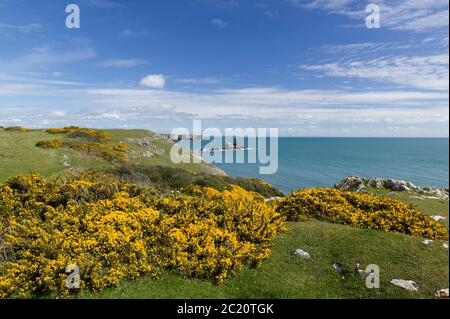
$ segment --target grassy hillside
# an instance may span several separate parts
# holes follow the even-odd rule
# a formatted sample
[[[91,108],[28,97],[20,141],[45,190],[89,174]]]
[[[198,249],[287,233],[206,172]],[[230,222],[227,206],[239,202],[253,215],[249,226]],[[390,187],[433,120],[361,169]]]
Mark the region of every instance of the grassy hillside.
[[[228,279],[222,284],[215,284],[208,280],[189,279],[170,273],[158,279],[147,277],[125,282],[116,287],[97,292],[84,291],[77,297],[84,298],[432,298],[436,290],[449,287],[449,254],[442,241],[436,240],[430,245],[422,244],[423,238],[394,233],[363,229],[312,220],[305,222],[286,222],[288,231],[279,235],[273,242],[272,256],[257,269],[246,269],[235,277]],[[0,183],[13,175],[35,172],[48,177],[65,176],[70,171],[102,168],[129,181],[139,181],[164,191],[181,189],[187,183],[218,188],[230,183],[236,184],[248,190],[255,190],[267,197],[281,195],[263,183],[225,177],[209,178],[210,174],[216,172],[212,166],[187,164],[176,165],[171,162],[169,156],[172,143],[144,130],[104,130],[113,139],[104,143],[111,146],[121,143],[128,144],[130,154],[141,154],[149,149],[141,144],[144,138],[150,139],[153,148],[159,150],[154,157],[131,156],[129,164],[117,166],[103,159],[89,156],[69,148],[43,149],[36,147],[36,142],[58,138],[68,142],[69,137],[61,134],[51,135],[41,130],[26,132],[9,132],[0,130]],[[430,198],[418,194],[401,192],[391,192],[381,189],[370,189],[373,194],[401,200],[427,215],[440,215],[446,218],[442,223],[448,228],[449,201]],[[381,288],[368,290],[363,279],[354,277],[354,268],[357,262],[364,268],[369,264],[377,264],[381,271]],[[389,283],[393,279],[415,280],[420,287],[418,292],[408,292]],[[311,254],[311,259],[304,259],[293,254],[294,249],[303,249]],[[331,266],[336,260],[347,269],[349,273],[339,273]]]
[[[433,298],[436,291],[449,286],[449,250],[443,247],[444,241],[435,241],[430,245],[424,245],[421,238],[401,234],[359,229],[346,226],[311,220],[307,222],[287,223],[288,231],[280,235],[275,239],[272,256],[258,269],[247,269],[234,278],[229,279],[222,285],[216,285],[206,281],[188,279],[170,274],[158,280],[143,278],[97,293],[81,293],[80,298]],[[444,200],[428,199],[418,199],[416,195],[402,192],[389,192],[377,189],[378,195],[402,200],[427,215],[439,215],[447,217],[443,224],[448,225],[449,202]],[[363,268],[369,264],[378,264],[381,272],[381,289],[366,289],[364,279],[354,277],[353,272],[356,263],[360,263]],[[420,287],[418,292],[410,292],[389,283],[393,279],[415,280]],[[292,252],[299,248],[311,253],[310,260],[295,256]],[[332,266],[335,259],[350,272],[346,274],[338,273]]]
[[[345,226],[314,221],[300,223],[288,223],[289,231],[278,236],[274,244],[272,257],[263,263],[260,269],[247,269],[234,278],[228,280],[222,285],[216,285],[206,281],[186,279],[173,275],[169,275],[158,280],[143,278],[97,293],[83,293],[81,298],[432,298],[436,290],[448,287],[448,250],[442,247],[442,242],[435,242],[429,247],[422,244],[422,239],[399,234],[357,229]],[[356,263],[363,265],[378,264],[381,271],[381,289],[366,289],[364,280],[353,277],[353,270]],[[388,282],[394,278],[414,280],[420,284],[419,291],[414,293],[392,285]],[[331,265],[335,259],[352,271],[347,275],[340,275]],[[292,250],[300,248],[312,254],[309,260],[293,255]]]
[[[0,182],[5,180],[10,176],[31,172],[39,173],[44,176],[64,176],[68,171],[69,166],[76,170],[91,168],[102,168],[111,167],[111,164],[104,160],[99,158],[94,158],[85,156],[74,150],[66,148],[56,149],[43,149],[36,147],[36,143],[43,140],[51,140],[57,138],[64,140],[68,139],[65,135],[59,134],[51,135],[42,130],[33,130],[29,132],[12,132],[0,130],[0,178]],[[177,164],[173,164],[170,159],[170,151],[172,144],[170,141],[156,138],[154,133],[146,130],[106,130],[104,131],[114,139],[105,143],[111,145],[122,142],[128,144],[130,151],[143,152],[144,148],[137,143],[142,139],[148,137],[152,138],[152,143],[155,147],[164,151],[161,155],[150,158],[146,158],[132,159],[131,161],[146,165],[160,165],[177,167],[196,172],[204,172],[209,173],[213,172],[213,168],[209,165]]]

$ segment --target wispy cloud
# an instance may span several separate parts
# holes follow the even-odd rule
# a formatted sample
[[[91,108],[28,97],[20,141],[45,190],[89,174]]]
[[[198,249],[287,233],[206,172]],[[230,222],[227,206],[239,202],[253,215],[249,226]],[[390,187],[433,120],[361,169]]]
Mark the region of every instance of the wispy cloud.
[[[143,65],[148,65],[149,63],[148,61],[141,59],[111,59],[113,60],[108,60],[101,62],[97,64],[98,67],[109,68],[131,68]]]
[[[129,39],[136,38],[138,37],[147,35],[149,33],[142,31],[134,31],[129,29],[125,29],[118,33],[118,37],[122,39]]]
[[[448,72],[449,64],[449,58],[447,54],[438,54],[440,55],[422,56],[388,56],[373,58],[362,60],[350,60],[343,62],[338,62],[322,64],[305,65],[301,65],[300,69],[304,71],[310,71],[329,76],[351,78],[358,78],[374,80],[383,83],[391,83],[407,87],[434,90],[448,90],[449,86],[449,76]]]
[[[212,25],[218,28],[221,28],[222,29],[227,27],[228,25],[229,24],[221,19],[214,18],[216,19],[211,19],[210,22]]]
[[[86,3],[90,6],[99,8],[104,9],[113,9],[125,7],[123,6],[125,5],[121,2],[109,0],[85,0]]]
[[[6,72],[13,72],[35,70],[42,70],[57,65],[61,65],[91,59],[97,56],[95,49],[91,47],[91,41],[83,38],[72,38],[68,41],[55,43],[32,48],[33,49],[28,49],[28,53],[23,54],[11,59],[11,58],[8,59],[0,56],[0,67]]]
[[[30,34],[38,32],[44,30],[44,25],[39,23],[33,23],[21,25],[18,25],[8,24],[0,22],[0,35],[12,36],[17,32],[25,34]]]
[[[226,89],[195,93],[175,90],[155,90],[113,87],[106,88],[92,87],[59,88],[49,84],[20,85],[11,83],[0,85],[0,95],[10,97],[16,95],[28,102],[26,112],[22,103],[10,105],[4,99],[0,104],[0,116],[2,122],[20,119],[24,125],[43,126],[49,121],[53,124],[75,121],[84,125],[119,125],[116,123],[125,123],[131,126],[156,128],[165,120],[165,131],[173,126],[188,125],[191,118],[201,118],[216,122],[227,121],[235,124],[242,120],[243,125],[269,125],[298,128],[313,127],[306,133],[315,135],[333,128],[333,134],[346,134],[349,125],[358,127],[367,134],[365,128],[369,125],[376,127],[374,134],[388,133],[388,127],[401,127],[401,131],[394,134],[417,134],[418,130],[411,130],[407,127],[427,127],[428,131],[419,133],[426,135],[439,135],[448,134],[448,93],[439,91],[385,90],[373,90],[361,92],[350,90],[292,90],[273,87],[257,87],[242,89]],[[165,77],[158,75],[149,75],[141,81],[141,85],[152,88],[163,88],[165,84]],[[63,119],[52,114],[49,107],[42,108],[41,101],[45,101],[46,105],[56,105],[54,111],[63,112],[68,115]],[[75,110],[72,105],[77,105]]]
[[[205,78],[179,78],[175,80],[177,82],[182,84],[193,85],[213,85],[218,84],[224,82],[221,79],[212,77],[207,77]]]
[[[448,28],[449,22],[449,4],[448,0],[380,0],[375,3],[380,5],[381,13],[381,27],[399,30],[421,31],[420,32],[439,29]],[[360,25],[364,27],[365,9],[367,3],[357,0],[285,0],[299,7],[314,10],[323,10],[333,14],[344,15],[352,19],[360,20]]]

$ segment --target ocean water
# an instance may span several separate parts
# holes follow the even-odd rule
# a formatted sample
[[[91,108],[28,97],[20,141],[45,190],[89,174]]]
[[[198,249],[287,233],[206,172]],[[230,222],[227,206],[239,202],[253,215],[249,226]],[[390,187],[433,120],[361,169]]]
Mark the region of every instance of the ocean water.
[[[272,175],[259,175],[259,164],[214,164],[222,169],[229,175],[235,177],[258,177],[272,184],[286,193],[305,187],[331,187],[339,180],[351,175],[356,175],[362,177],[375,177],[401,179],[410,181],[420,186],[445,187],[449,185],[449,138],[279,138],[279,164],[278,171]],[[236,151],[239,152],[254,152],[257,150]]]

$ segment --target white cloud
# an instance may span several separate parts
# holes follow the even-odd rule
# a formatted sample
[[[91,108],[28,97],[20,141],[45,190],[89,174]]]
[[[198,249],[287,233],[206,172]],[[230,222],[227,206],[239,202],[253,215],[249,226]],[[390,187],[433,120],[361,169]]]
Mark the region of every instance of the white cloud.
[[[136,38],[140,36],[143,36],[148,34],[147,32],[139,31],[134,31],[129,29],[125,29],[120,32],[119,31],[118,37],[123,39],[127,39]]]
[[[32,23],[24,25],[16,25],[8,24],[0,22],[0,34],[4,34],[8,36],[13,36],[13,33],[18,31],[24,34],[30,34],[41,31],[45,28],[42,24],[38,23]]]
[[[87,4],[90,6],[99,8],[104,9],[115,9],[124,7],[125,6],[121,3],[109,0],[88,0]]]
[[[392,83],[409,87],[434,90],[448,90],[449,86],[449,76],[448,72],[449,64],[449,58],[447,54],[439,54],[441,55],[421,56],[392,56],[380,57],[362,60],[352,60],[322,64],[308,65],[301,65],[300,69],[304,71],[311,71],[330,76],[353,78],[361,78],[374,80],[386,83]]]
[[[145,60],[141,59],[114,59],[110,60],[106,60],[96,65],[100,67],[111,68],[131,68],[142,65],[146,65],[150,63],[149,62]]]
[[[205,78],[182,78],[176,79],[176,82],[183,84],[192,85],[212,85],[222,83],[222,80],[217,78],[207,77]]]
[[[144,78],[140,81],[140,85],[145,87],[161,89],[165,87],[165,85],[166,81],[164,76],[160,74],[152,74],[154,75],[149,75]]]
[[[41,69],[45,67],[52,66],[59,64],[63,64],[76,62],[93,58],[96,56],[96,51],[89,47],[73,46],[63,51],[59,51],[41,48],[35,48],[29,53],[8,61],[4,60],[5,61],[0,60],[0,66],[7,70],[7,69],[11,69],[15,71],[26,69]]]
[[[211,19],[211,21],[210,21],[213,26],[217,27],[222,29],[227,27],[228,25],[228,23],[220,19]]]
[[[448,0],[380,0],[374,3],[380,5],[381,13],[381,27],[399,30],[424,31],[448,28],[449,14],[449,4]],[[324,10],[334,14],[344,15],[352,19],[360,20],[359,26],[364,27],[366,14],[365,9],[367,2],[356,0],[311,0],[307,1],[301,0],[286,0],[299,7],[310,9]]]
[[[448,135],[448,93],[440,91],[377,90],[361,92],[350,90],[292,90],[270,87],[217,90],[206,92],[190,92],[167,90],[156,90],[113,88],[56,88],[52,86],[11,86],[0,86],[0,95],[6,95],[7,99],[0,100],[0,117],[4,123],[12,119],[20,119],[30,127],[45,126],[44,121],[57,125],[76,123],[87,126],[116,126],[125,123],[133,127],[161,128],[167,131],[171,125],[189,125],[192,118],[200,118],[218,124],[226,120],[231,125],[244,125],[258,127],[296,128],[296,134],[317,135],[344,135],[369,136],[386,134],[389,126],[402,128],[394,135],[444,136]],[[350,127],[359,128],[350,132],[344,131]],[[15,95],[19,98],[12,105],[11,102]],[[51,106],[59,113],[51,113]],[[65,112],[66,116],[62,118],[60,112]],[[408,128],[412,126],[417,127],[415,131]]]

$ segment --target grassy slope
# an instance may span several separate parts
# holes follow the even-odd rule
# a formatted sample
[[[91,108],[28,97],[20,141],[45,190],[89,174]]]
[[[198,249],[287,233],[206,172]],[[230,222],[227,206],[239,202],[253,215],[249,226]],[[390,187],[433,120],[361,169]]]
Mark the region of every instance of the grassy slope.
[[[35,130],[26,133],[14,132],[8,132],[0,130],[0,182],[13,175],[31,172],[39,173],[45,176],[61,176],[66,174],[68,170],[63,164],[64,160],[63,155],[67,156],[67,162],[75,168],[79,169],[108,167],[110,164],[103,160],[86,157],[75,151],[65,148],[54,150],[46,150],[38,148],[34,145],[39,141],[44,140],[51,140],[57,138],[65,138],[64,135],[51,135],[39,130]],[[212,169],[206,165],[180,164],[179,165],[173,164],[170,160],[170,149],[172,145],[169,141],[158,140],[154,141],[154,145],[165,150],[165,153],[158,157],[148,159],[144,158],[139,160],[142,164],[151,165],[164,165],[175,166],[197,172],[208,172]],[[129,137],[137,139],[153,135],[153,133],[145,130],[104,130],[114,138],[109,144],[115,144],[122,141],[130,145],[130,150],[143,150],[136,142],[128,142]]]
[[[449,287],[449,251],[442,246],[443,241],[435,241],[429,247],[422,244],[422,239],[394,233],[387,233],[371,230],[362,230],[345,226],[315,221],[302,223],[287,223],[289,230],[275,239],[272,257],[263,263],[260,269],[246,269],[236,277],[228,280],[222,285],[216,285],[206,281],[185,279],[172,274],[157,280],[143,278],[97,293],[82,293],[81,298],[431,298],[436,290]],[[352,271],[356,263],[363,265],[377,264],[381,271],[381,289],[368,290],[363,279],[357,279],[352,275],[341,276],[331,266],[335,259]],[[416,294],[397,287],[389,283],[393,278],[413,280],[419,283],[420,289]],[[442,215],[448,214],[448,201],[436,204],[434,200],[426,200],[422,205],[433,207],[433,212]],[[294,256],[291,252],[299,247],[311,253],[312,259],[307,260]]]
[[[172,274],[157,280],[142,278],[99,293],[85,293],[80,297],[107,298],[275,298],[352,298],[377,297],[416,297],[431,298],[435,290],[448,287],[448,251],[442,247],[442,242],[435,242],[430,246],[425,246],[421,243],[422,239],[396,234],[367,230],[361,230],[339,225],[312,221],[304,223],[288,223],[289,231],[279,236],[274,243],[273,256],[258,270],[247,269],[221,286],[206,281],[185,279]],[[63,164],[63,155],[67,156],[67,161],[75,168],[98,168],[111,165],[99,159],[86,158],[77,152],[68,149],[44,150],[35,147],[36,141],[57,138],[42,131],[22,133],[0,131],[0,182],[10,176],[33,171],[48,176],[64,175],[67,171]],[[378,264],[381,269],[381,290],[366,290],[363,280],[358,280],[351,276],[342,277],[330,266],[335,258],[352,269],[357,261],[365,266],[370,263]],[[411,204],[428,215],[441,215],[447,217],[444,223],[448,227],[448,202],[436,200],[414,198],[406,193],[391,193],[372,190],[380,195],[396,198]],[[151,135],[151,132],[140,130],[107,130],[114,139],[111,143],[128,142],[128,138],[141,138]],[[141,164],[174,166],[169,159],[170,142],[157,141],[153,143],[167,152],[160,157],[140,160]],[[421,287],[418,293],[411,293],[388,283],[393,278],[411,279],[417,281]],[[301,248],[311,253],[313,260],[305,260],[291,255],[292,249]],[[186,164],[179,167],[195,171],[208,171],[210,167]],[[136,143],[129,143],[132,151],[140,148]]]

